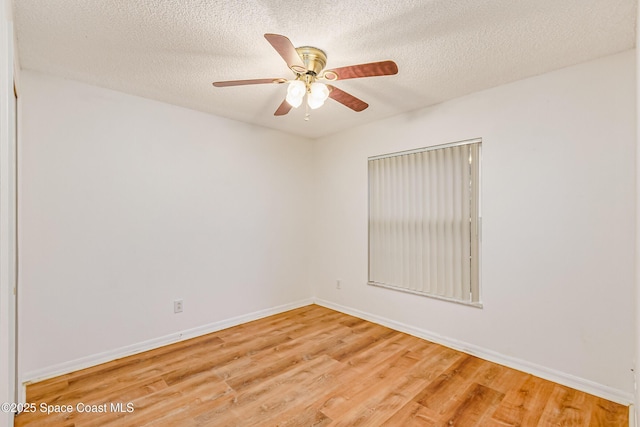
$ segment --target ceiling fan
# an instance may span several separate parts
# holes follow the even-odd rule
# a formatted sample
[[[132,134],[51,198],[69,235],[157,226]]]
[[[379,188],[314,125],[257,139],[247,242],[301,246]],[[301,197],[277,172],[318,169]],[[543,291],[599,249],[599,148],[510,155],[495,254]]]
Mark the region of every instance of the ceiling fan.
[[[327,56],[325,52],[317,48],[309,46],[295,47],[287,37],[276,34],[265,34],[264,36],[285,61],[295,75],[295,79],[274,78],[226,81],[214,82],[212,86],[221,87],[261,84],[278,84],[289,83],[286,98],[277,109],[273,115],[278,116],[286,115],[291,109],[300,106],[305,96],[307,97],[307,106],[312,109],[320,107],[326,99],[330,98],[357,112],[362,111],[368,107],[367,103],[344,91],[330,84],[325,84],[320,81],[332,81],[366,77],[393,75],[397,74],[399,67],[391,60],[355,65],[325,70]],[[308,120],[308,110],[304,120]]]

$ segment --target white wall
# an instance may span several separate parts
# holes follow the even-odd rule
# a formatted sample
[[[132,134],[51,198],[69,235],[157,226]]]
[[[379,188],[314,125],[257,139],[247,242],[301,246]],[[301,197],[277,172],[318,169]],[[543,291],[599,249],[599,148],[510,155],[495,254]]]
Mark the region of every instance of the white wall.
[[[640,392],[637,387],[640,382],[640,121],[636,120],[636,194],[635,192],[636,202],[636,221],[635,264],[636,269],[635,284],[635,305],[636,313],[635,324],[635,391],[635,410],[633,414],[635,418],[635,425],[629,427],[636,427],[640,418]],[[636,119],[640,109],[640,31],[637,30],[638,23],[640,22],[640,0],[637,4],[636,31]]]
[[[21,376],[27,380],[90,361],[123,348],[244,315],[310,299],[312,294],[308,278],[309,219],[311,214],[311,142],[301,138],[91,86],[26,71],[21,76],[23,107],[19,191]],[[173,299],[184,299],[184,313],[173,314]]]
[[[627,52],[507,85],[321,139],[315,142],[164,104],[31,72],[21,74],[22,126],[20,169],[20,371],[23,379],[111,351],[249,313],[303,301],[315,294],[322,302],[394,323],[531,370],[540,369],[619,400],[632,399],[634,347],[635,121],[635,52]],[[483,137],[483,215],[482,310],[367,286],[367,156],[465,139]],[[171,301],[183,297],[186,312],[174,316]],[[342,290],[335,290],[335,279],[342,279]]]
[[[477,93],[456,100],[323,138],[314,144],[316,199],[315,244],[311,274],[317,297],[328,304],[405,327],[496,359],[625,401],[633,401],[634,321],[635,162],[635,53],[631,51]],[[481,275],[483,309],[474,308],[366,285],[367,277],[367,156],[450,142],[477,137],[483,138],[482,168],[483,228]],[[342,279],[342,290],[336,290],[336,279]]]
[[[16,107],[13,89],[14,67],[17,63],[17,59],[14,55],[14,38],[11,5],[10,1],[0,0],[0,402],[13,403],[17,401],[15,392],[16,374],[15,339],[16,297],[14,291],[16,284],[16,155]],[[13,413],[2,411],[0,415],[0,426],[13,426]]]

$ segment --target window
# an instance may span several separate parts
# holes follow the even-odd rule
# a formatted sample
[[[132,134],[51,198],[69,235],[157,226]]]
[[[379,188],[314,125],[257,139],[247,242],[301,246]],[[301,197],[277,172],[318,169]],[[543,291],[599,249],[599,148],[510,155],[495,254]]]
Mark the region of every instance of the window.
[[[479,306],[479,250],[478,237],[480,216],[479,199],[480,139],[449,144],[369,158],[369,284]]]

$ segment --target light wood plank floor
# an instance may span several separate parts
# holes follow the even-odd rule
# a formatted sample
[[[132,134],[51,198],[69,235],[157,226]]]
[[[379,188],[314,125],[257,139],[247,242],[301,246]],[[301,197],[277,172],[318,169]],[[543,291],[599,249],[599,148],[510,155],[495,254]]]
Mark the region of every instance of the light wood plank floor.
[[[15,426],[364,426],[628,426],[628,408],[593,396],[353,317],[315,305],[305,307],[34,384],[27,387],[27,400],[36,404],[36,412],[19,414]],[[44,405],[71,405],[71,412],[43,414]],[[80,412],[84,404],[96,410],[105,409],[104,413]],[[122,402],[121,412],[110,406]],[[52,411],[64,408],[51,406]]]

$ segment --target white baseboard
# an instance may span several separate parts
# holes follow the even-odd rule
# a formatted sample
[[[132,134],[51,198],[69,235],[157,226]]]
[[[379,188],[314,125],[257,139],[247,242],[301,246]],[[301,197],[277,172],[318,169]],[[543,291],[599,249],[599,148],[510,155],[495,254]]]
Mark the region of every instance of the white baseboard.
[[[528,361],[512,357],[475,345],[442,336],[432,332],[376,315],[341,305],[325,300],[316,298],[315,303],[322,306],[388,327],[392,329],[434,342],[477,357],[549,380],[623,405],[631,405],[634,401],[633,394],[604,385],[563,372],[532,363]]]
[[[429,331],[369,313],[334,303],[326,300],[312,298],[258,311],[208,324],[142,342],[50,366],[45,368],[24,373],[21,382],[19,401],[26,401],[26,385],[117,359],[157,348],[162,346],[196,337],[262,318],[308,305],[313,303],[385,326],[433,342],[518,370],[624,405],[631,405],[634,401],[633,394],[523,360],[504,355],[478,346],[442,336]],[[633,407],[630,407],[630,418],[632,415]]]
[[[266,309],[227,319],[208,324],[123,347],[69,361],[44,368],[24,373],[21,379],[21,392],[20,401],[24,402],[26,398],[26,385],[100,364],[124,357],[147,351],[166,345],[203,335],[284,312],[315,303],[312,298]]]

